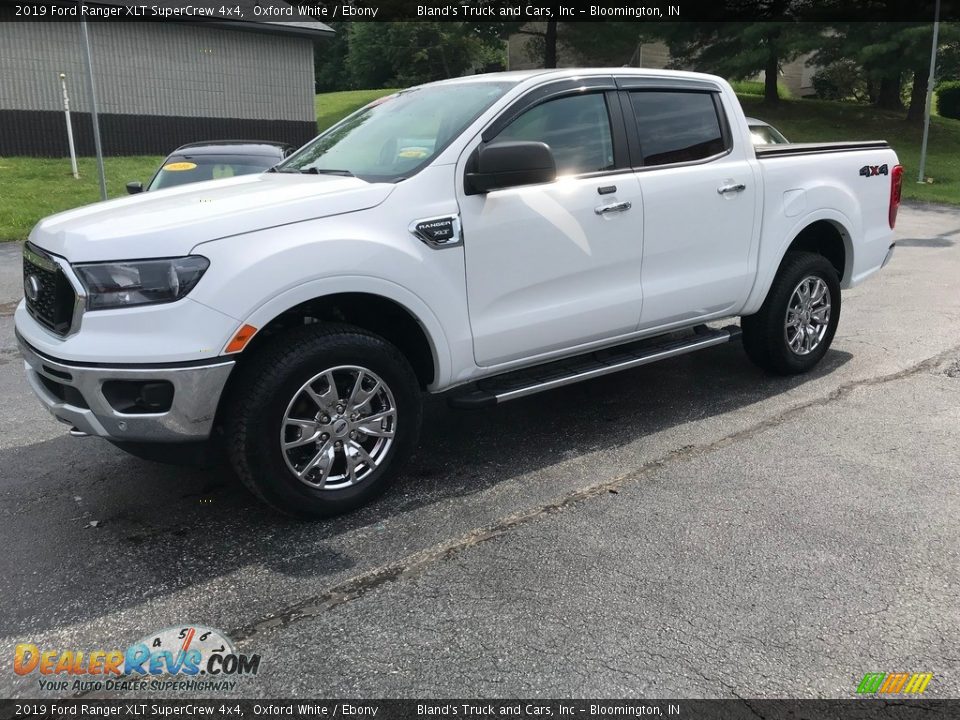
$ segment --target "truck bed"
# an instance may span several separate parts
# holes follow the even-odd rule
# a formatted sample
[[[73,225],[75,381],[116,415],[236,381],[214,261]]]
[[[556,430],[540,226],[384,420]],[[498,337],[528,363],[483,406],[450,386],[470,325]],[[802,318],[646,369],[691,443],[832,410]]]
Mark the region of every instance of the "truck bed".
[[[767,158],[805,155],[857,151],[865,151],[887,149],[891,146],[885,141],[877,140],[875,141],[859,141],[816,143],[793,143],[764,145],[755,147],[756,157],[761,160]]]

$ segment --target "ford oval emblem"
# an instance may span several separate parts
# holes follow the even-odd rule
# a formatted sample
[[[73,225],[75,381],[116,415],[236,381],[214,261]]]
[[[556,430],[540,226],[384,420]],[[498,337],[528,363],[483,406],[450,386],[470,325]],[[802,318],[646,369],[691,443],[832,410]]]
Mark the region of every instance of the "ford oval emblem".
[[[40,284],[36,275],[28,275],[24,281],[24,290],[26,298],[32,302],[36,302],[39,296],[40,290]]]

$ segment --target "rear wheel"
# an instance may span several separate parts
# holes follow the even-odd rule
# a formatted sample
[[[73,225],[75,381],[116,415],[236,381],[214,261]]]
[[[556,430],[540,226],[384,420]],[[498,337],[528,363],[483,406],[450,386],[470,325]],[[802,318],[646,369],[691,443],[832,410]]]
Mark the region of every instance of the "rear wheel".
[[[228,457],[243,482],[262,499],[279,510],[299,516],[320,517],[343,513],[365,504],[386,490],[394,479],[401,464],[414,449],[419,433],[421,410],[420,388],[413,370],[400,351],[383,339],[351,327],[312,325],[284,333],[245,364],[233,388],[225,423]]]
[[[833,265],[821,255],[807,252],[791,252],[785,257],[763,304],[756,314],[742,318],[743,343],[748,356],[759,366],[770,371],[786,375],[805,372],[813,368],[826,353],[833,339],[839,321],[841,302],[839,279]]]

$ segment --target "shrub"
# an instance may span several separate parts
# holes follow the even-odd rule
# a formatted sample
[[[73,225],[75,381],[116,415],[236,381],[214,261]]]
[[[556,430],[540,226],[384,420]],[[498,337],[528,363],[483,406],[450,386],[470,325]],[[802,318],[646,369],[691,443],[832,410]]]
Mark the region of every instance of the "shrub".
[[[862,101],[867,93],[862,71],[855,62],[847,60],[841,60],[821,68],[813,75],[812,80],[815,96],[820,99],[829,100],[853,100]]]
[[[960,119],[960,81],[949,81],[940,83],[937,87],[937,108],[938,112],[941,116],[955,119]]]

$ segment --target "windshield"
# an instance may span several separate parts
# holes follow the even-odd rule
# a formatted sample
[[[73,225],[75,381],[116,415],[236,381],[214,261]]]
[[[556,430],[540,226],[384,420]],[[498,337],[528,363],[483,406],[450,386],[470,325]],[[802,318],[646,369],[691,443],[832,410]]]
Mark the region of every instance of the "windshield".
[[[204,155],[194,155],[190,156],[173,156],[169,157],[150,183],[148,190],[154,190],[182,185],[195,182],[231,177],[262,172],[276,164],[278,158],[269,156]]]
[[[369,181],[395,182],[415,173],[427,164],[477,117],[512,87],[513,83],[483,81],[412,88],[374,101],[328,130],[298,151],[276,169],[281,172],[310,172],[353,175]]]

